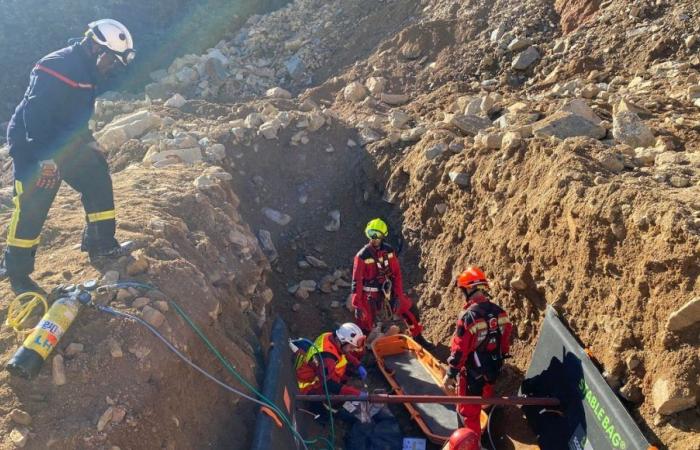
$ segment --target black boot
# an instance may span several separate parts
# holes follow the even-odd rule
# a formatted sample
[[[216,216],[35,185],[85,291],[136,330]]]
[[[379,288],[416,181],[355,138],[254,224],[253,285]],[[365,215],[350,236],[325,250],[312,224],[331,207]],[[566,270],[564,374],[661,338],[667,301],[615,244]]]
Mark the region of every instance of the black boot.
[[[431,351],[435,349],[435,346],[424,338],[422,334],[413,337],[413,340],[420,345],[426,350],[430,352]]]
[[[22,276],[9,277],[11,288],[16,296],[27,292],[35,292],[46,296],[46,292],[35,282],[27,275]]]
[[[106,248],[100,248],[92,249],[88,250],[88,254],[91,261],[97,261],[105,259],[117,259],[123,256],[126,256],[130,254],[133,247],[133,241],[127,241],[121,244],[117,244],[114,246]]]

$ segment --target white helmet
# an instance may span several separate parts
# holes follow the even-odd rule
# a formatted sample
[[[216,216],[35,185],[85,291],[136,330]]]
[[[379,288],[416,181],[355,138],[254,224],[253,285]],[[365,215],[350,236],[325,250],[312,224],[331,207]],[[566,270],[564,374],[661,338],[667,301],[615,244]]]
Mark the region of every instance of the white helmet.
[[[356,347],[360,347],[363,343],[364,339],[364,335],[361,329],[354,323],[349,322],[343,324],[335,331],[335,335],[342,344],[348,343]]]
[[[134,59],[135,54],[132,37],[127,28],[121,23],[112,19],[102,19],[90,23],[86,36],[90,37],[95,42],[116,56],[119,61],[124,65],[128,64]]]

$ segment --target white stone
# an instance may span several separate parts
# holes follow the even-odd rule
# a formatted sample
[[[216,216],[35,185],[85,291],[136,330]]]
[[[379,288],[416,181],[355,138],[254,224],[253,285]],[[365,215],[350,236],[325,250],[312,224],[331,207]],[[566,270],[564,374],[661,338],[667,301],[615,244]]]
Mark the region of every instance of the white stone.
[[[524,49],[531,46],[533,43],[531,39],[527,38],[514,38],[508,46],[508,50],[512,52],[519,52]]]
[[[455,171],[451,171],[448,175],[451,181],[461,187],[469,187],[470,183],[470,178],[469,174]]]
[[[501,148],[506,151],[513,150],[519,148],[522,144],[522,135],[518,132],[509,132],[504,133],[501,144]]]
[[[212,159],[216,161],[222,161],[226,156],[226,150],[224,144],[217,143],[212,145],[206,149],[206,154]]]
[[[193,164],[202,161],[202,155],[200,147],[194,147],[192,148],[178,149],[166,150],[158,152],[149,150],[149,151],[144,158],[143,162],[147,164],[152,164],[157,167],[160,165],[157,163],[167,162],[178,163]]]
[[[656,148],[646,147],[639,147],[634,149],[634,156],[642,165],[647,166],[653,166],[656,158],[662,151]]]
[[[17,427],[19,428],[14,428],[10,431],[9,436],[10,440],[14,446],[18,448],[22,448],[26,445],[29,435],[29,429],[22,427]]]
[[[444,143],[438,143],[426,149],[424,153],[427,160],[432,160],[444,154],[448,150],[448,146]]]
[[[674,380],[669,378],[659,378],[654,382],[652,390],[652,395],[654,407],[659,414],[664,415],[670,415],[696,406],[696,397],[686,388],[679,386],[678,380]]]
[[[408,95],[404,94],[395,94],[382,93],[380,96],[380,100],[385,103],[395,106],[399,106],[408,103],[409,99]]]
[[[600,118],[588,104],[585,100],[581,99],[574,99],[566,102],[564,104],[560,110],[563,111],[569,112],[584,118],[599,126],[602,121]]]
[[[176,93],[169,99],[164,103],[164,106],[174,108],[178,108],[178,109],[185,105],[187,101],[181,94],[177,93]]]
[[[468,102],[464,110],[464,115],[479,115],[482,113],[481,106],[483,99],[479,97],[477,97]]]
[[[651,147],[655,145],[656,140],[652,132],[640,118],[637,114],[627,111],[623,111],[614,115],[613,120],[613,137],[617,140],[634,148],[641,147]]]
[[[266,217],[279,225],[284,226],[288,224],[292,220],[291,216],[276,210],[267,207],[263,207],[261,211]]]
[[[66,384],[67,380],[65,372],[64,360],[62,355],[54,355],[52,363],[52,377],[54,385],[59,386]]]
[[[474,115],[454,115],[448,119],[447,124],[456,128],[466,135],[475,136],[479,131],[487,128],[492,125],[490,120],[486,118]]]
[[[148,131],[161,125],[162,122],[159,116],[146,110],[144,110],[122,117],[112,122],[101,131],[95,134],[98,143],[104,148],[108,150],[116,150],[128,140],[140,137]]]
[[[394,110],[389,113],[389,122],[392,127],[397,128],[402,128],[411,120],[411,116],[404,112],[400,110]]]
[[[387,79],[382,77],[369,77],[365,83],[365,85],[371,94],[377,96],[384,92],[387,83]]]
[[[602,127],[593,123],[582,117],[565,111],[560,111],[545,119],[535,123],[532,127],[533,134],[538,137],[546,137],[553,136],[561,139],[565,139],[570,137],[585,136],[597,139],[603,138],[606,134],[606,130]]]
[[[206,190],[218,184],[215,179],[207,175],[202,175],[193,180],[193,185],[199,190]]]
[[[512,64],[512,68],[516,70],[525,70],[534,64],[540,57],[539,51],[534,47],[529,47],[528,49],[517,55],[517,57],[513,60]]]
[[[367,89],[359,82],[356,81],[349,84],[344,88],[343,93],[345,100],[352,102],[357,103],[363,100],[367,95]]]
[[[265,116],[259,113],[251,113],[244,119],[244,125],[246,128],[253,129],[258,127],[265,122]]]
[[[258,135],[264,136],[267,139],[277,139],[277,134],[282,125],[281,121],[276,118],[262,124],[258,130]]]
[[[280,87],[275,87],[267,90],[265,95],[269,98],[290,99],[292,98],[292,94],[288,91]]]
[[[700,297],[695,297],[687,302],[677,310],[671,313],[666,324],[666,329],[670,331],[678,331],[691,326],[699,322],[700,322]]]

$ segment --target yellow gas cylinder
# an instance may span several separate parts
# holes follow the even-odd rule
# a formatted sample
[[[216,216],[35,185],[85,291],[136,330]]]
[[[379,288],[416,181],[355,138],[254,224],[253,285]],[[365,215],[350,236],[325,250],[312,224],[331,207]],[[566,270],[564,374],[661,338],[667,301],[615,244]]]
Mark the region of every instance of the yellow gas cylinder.
[[[90,301],[90,294],[79,289],[74,289],[65,296],[56,300],[51,306],[34,329],[26,338],[21,346],[6,365],[7,370],[12,374],[28,379],[34,378],[39,372],[43,364],[75,319],[82,305]]]

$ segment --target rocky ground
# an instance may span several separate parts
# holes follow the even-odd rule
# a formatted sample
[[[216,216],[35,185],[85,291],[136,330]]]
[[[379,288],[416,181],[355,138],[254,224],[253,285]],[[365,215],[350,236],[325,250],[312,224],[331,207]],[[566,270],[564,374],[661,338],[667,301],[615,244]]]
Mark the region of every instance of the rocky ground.
[[[100,100],[92,125],[115,174],[120,239],[134,238],[141,247],[135,258],[118,263],[121,277],[132,277],[127,268],[142,260],[138,279],[150,281],[188,310],[251,380],[258,367],[259,340],[272,313],[282,314],[295,335],[314,336],[325,327],[351,318],[346,308],[351,257],[363,243],[362,228],[367,219],[383,215],[405,243],[401,258],[430,339],[447,345],[460,301],[450,282],[466,264],[479,264],[489,274],[497,300],[511,312],[518,335],[502,392],[511,393],[528,364],[546,305],[555,306],[598,361],[605,376],[650,439],[661,448],[688,449],[700,446],[699,388],[700,288],[700,9],[694,1],[457,1],[437,0],[333,1],[299,0],[276,12],[251,18],[234,36],[201,55],[187,55],[152,75],[143,100],[127,101],[116,92]],[[228,447],[251,429],[253,407],[220,394],[134,326],[87,311],[61,344],[68,383],[57,387],[47,368],[33,384],[2,378],[3,410],[21,409],[33,416],[31,425],[9,413],[2,422],[8,449],[27,436],[27,447],[158,448]],[[75,250],[82,219],[75,194],[62,190],[44,232],[37,273],[43,286],[102,275]],[[221,371],[157,293],[117,292],[114,304],[147,316],[202,364]],[[2,330],[4,360],[15,350],[16,336]],[[12,192],[7,186],[0,196],[8,218]],[[83,343],[83,352],[68,351],[69,343]],[[112,341],[125,350],[115,358]],[[11,179],[5,159],[5,187]]]

